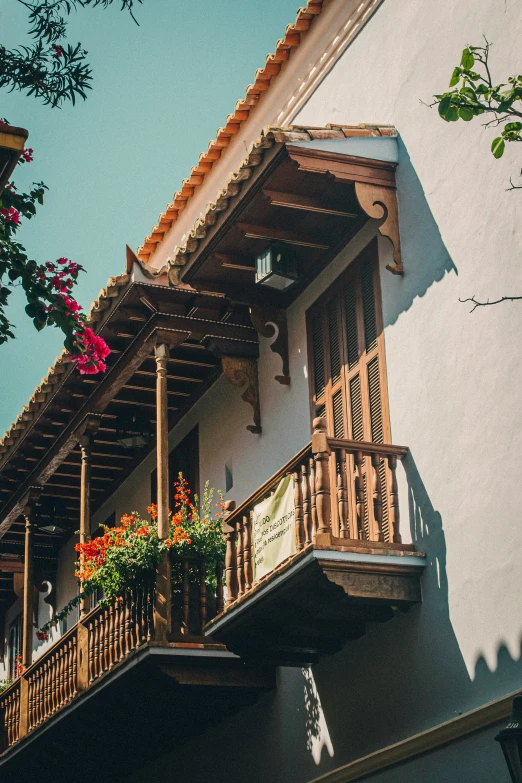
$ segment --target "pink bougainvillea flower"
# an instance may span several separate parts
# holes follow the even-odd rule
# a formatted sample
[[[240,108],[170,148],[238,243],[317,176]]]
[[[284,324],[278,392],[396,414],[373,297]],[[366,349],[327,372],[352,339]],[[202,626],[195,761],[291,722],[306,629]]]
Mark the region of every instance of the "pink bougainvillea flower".
[[[16,225],[20,224],[19,223],[19,212],[12,207],[8,211],[7,208],[0,208],[0,214],[4,219],[6,223],[10,222]]]
[[[63,49],[60,45],[54,44],[53,43],[53,48],[55,51],[55,57],[60,58],[63,54]]]
[[[26,148],[22,154],[23,159],[24,158],[25,162],[29,162],[28,163],[33,161],[33,152],[34,152],[32,148]]]

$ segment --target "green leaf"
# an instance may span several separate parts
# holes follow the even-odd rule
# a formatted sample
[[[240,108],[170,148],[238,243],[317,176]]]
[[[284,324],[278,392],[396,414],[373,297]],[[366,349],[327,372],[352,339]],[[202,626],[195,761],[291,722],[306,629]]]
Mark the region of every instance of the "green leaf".
[[[446,113],[445,118],[448,122],[453,122],[458,120],[459,118],[459,110],[458,108],[454,106],[450,106],[450,107]]]
[[[461,69],[459,67],[455,67],[449,84],[449,87],[453,87],[459,82],[461,73]]]
[[[461,119],[467,122],[471,121],[473,119],[474,115],[473,111],[469,108],[465,107],[461,107],[458,111],[460,119]]]
[[[448,120],[447,119],[446,115],[451,106],[451,102],[452,96],[451,94],[444,94],[441,99],[438,106],[439,115],[444,119]]]
[[[510,122],[505,125],[504,128],[505,131],[517,131],[522,130],[522,122]]]
[[[462,55],[461,64],[462,68],[466,70],[470,70],[474,65],[475,59],[469,48],[464,48]]]
[[[502,137],[498,137],[493,140],[491,147],[491,150],[494,157],[498,159],[503,155],[505,147],[505,143]]]

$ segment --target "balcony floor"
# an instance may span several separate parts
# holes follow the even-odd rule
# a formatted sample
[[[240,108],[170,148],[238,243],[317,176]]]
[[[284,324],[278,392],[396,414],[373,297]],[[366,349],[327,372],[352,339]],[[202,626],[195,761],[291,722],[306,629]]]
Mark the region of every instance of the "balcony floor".
[[[374,544],[328,538],[322,542],[316,537],[315,547],[311,545],[286,562],[227,607],[224,612],[207,625],[206,632],[248,661],[274,665],[301,666],[315,663],[322,655],[337,652],[345,642],[364,636],[368,622],[384,622],[391,619],[396,609],[404,611],[421,600],[420,576],[425,565],[425,557],[408,545]]]
[[[87,690],[77,695],[70,703],[0,755],[0,774],[2,780],[20,783],[58,783],[72,780],[76,783],[90,783],[103,773],[103,783],[118,781],[148,762],[245,706],[255,703],[260,693],[275,687],[274,671],[265,667],[250,667],[220,645],[151,644],[140,647],[98,680]]]

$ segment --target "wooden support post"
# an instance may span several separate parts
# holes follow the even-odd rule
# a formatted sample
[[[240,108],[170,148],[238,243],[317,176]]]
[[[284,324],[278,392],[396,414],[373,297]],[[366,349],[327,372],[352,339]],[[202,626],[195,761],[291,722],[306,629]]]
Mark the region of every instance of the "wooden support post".
[[[387,459],[391,477],[390,490],[390,519],[392,538],[393,543],[402,543],[402,540],[400,532],[400,520],[398,496],[398,487],[396,473],[397,457],[394,455],[389,455]]]
[[[81,436],[79,441],[81,452],[80,514],[80,527],[79,532],[80,544],[84,544],[90,539],[90,506],[91,484],[91,464],[92,436],[89,432]],[[90,611],[90,595],[80,600],[80,618],[82,618]],[[83,591],[83,585],[80,581],[80,591]]]
[[[330,456],[331,452],[326,432],[327,428],[327,421],[323,418],[317,418],[313,421],[312,450],[314,455],[315,467],[315,500],[318,526],[317,530],[317,534],[331,534],[331,503],[330,480]]]
[[[160,539],[167,539],[169,531],[168,508],[169,504],[168,437],[168,406],[167,383],[167,366],[169,355],[169,346],[164,343],[156,346],[155,350],[156,366],[156,421],[157,435],[156,439],[157,465],[158,535]]]
[[[41,490],[32,490],[24,506],[25,530],[24,567],[23,596],[23,621],[22,644],[22,665],[24,670],[28,668],[32,662],[33,625],[34,606],[33,601],[34,566],[34,533],[36,526],[34,519],[36,502]]]

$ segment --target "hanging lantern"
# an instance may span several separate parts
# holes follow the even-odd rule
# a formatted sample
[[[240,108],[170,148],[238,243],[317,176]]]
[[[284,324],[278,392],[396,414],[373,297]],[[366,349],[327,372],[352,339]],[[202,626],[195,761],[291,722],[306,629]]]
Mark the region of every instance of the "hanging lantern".
[[[133,411],[125,412],[118,417],[116,421],[116,439],[119,444],[127,449],[146,446],[152,441],[152,435],[151,424],[148,418],[139,407]]]
[[[38,530],[53,535],[61,535],[67,532],[70,527],[70,523],[68,519],[68,511],[65,503],[63,499],[43,496],[37,509],[37,522]]]
[[[286,245],[282,244],[271,244],[268,248],[256,257],[256,283],[280,290],[285,290],[291,286],[297,281],[299,276],[298,269],[298,260],[296,255],[292,249]]]

